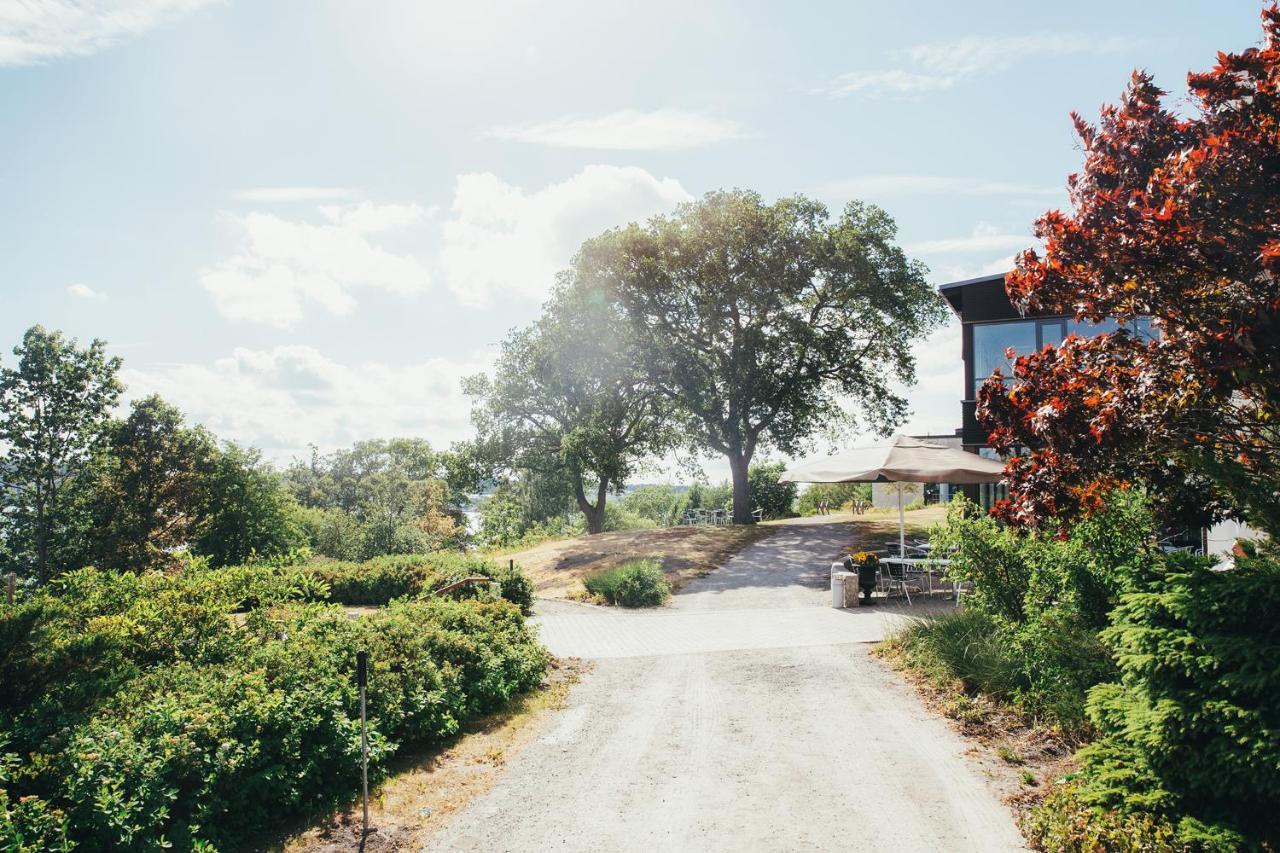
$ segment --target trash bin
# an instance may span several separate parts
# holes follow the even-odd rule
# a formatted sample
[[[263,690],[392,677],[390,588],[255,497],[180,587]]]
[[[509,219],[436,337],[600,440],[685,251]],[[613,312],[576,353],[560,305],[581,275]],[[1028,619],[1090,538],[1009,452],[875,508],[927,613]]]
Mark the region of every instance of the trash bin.
[[[841,570],[832,573],[831,578],[832,604],[834,608],[841,609],[851,606],[859,606],[861,602],[859,594],[858,577],[857,572],[848,572]]]

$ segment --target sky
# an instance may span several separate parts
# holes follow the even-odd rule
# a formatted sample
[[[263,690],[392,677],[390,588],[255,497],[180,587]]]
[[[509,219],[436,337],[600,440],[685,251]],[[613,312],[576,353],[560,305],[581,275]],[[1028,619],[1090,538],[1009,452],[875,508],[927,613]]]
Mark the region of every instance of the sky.
[[[1035,217],[1066,202],[1065,179],[1081,162],[1069,112],[1091,117],[1120,95],[1133,68],[1148,69],[1176,101],[1184,96],[1186,72],[1211,67],[1217,51],[1242,49],[1259,42],[1258,2],[915,2],[570,2],[379,0],[0,0],[0,364],[33,323],[60,329],[83,342],[102,337],[123,361],[128,400],[157,392],[221,436],[259,447],[277,463],[368,438],[414,434],[442,447],[472,434],[460,378],[489,368],[507,331],[534,320],[555,276],[584,239],[722,188],[752,188],[770,199],[803,192],[838,212],[851,198],[875,202],[895,217],[903,249],[928,265],[933,284],[1004,270],[1032,238]],[[908,433],[951,433],[959,425],[962,376],[957,323],[920,342]],[[703,468],[715,480],[728,468],[712,459]]]

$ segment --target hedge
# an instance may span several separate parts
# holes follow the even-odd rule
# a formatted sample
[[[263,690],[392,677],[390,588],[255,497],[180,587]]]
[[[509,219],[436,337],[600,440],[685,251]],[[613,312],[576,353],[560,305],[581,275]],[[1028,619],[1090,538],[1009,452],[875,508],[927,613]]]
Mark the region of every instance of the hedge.
[[[394,599],[424,595],[465,577],[484,576],[499,581],[503,598],[517,604],[528,614],[533,602],[533,586],[519,568],[483,557],[448,552],[427,554],[393,555],[378,557],[362,562],[319,560],[297,567],[302,574],[329,587],[328,600],[353,605],[383,605]],[[469,585],[459,588],[454,597],[473,597],[483,590],[481,586]]]
[[[348,617],[339,606],[279,598],[277,570],[261,568],[256,589],[278,589],[242,617],[228,615],[237,595],[253,584],[250,571],[130,576],[83,570],[0,615],[0,778],[0,850],[60,849],[73,841],[77,850],[208,849],[252,843],[255,834],[349,800],[357,788],[359,757],[358,702],[352,673],[356,649],[368,649],[372,658],[368,700],[372,774],[377,777],[400,748],[441,744],[474,717],[490,712],[541,681],[548,660],[517,606],[501,599],[400,601],[357,620]]]

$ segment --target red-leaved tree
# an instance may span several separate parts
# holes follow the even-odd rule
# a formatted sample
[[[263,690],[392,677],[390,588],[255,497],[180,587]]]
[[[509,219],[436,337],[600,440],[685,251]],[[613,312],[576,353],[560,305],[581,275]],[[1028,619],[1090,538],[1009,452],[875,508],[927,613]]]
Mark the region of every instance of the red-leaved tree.
[[[1149,75],[1136,72],[1119,105],[1105,107],[1097,127],[1072,115],[1086,155],[1082,171],[1069,177],[1070,212],[1049,211],[1036,222],[1044,253],[1025,251],[1007,280],[1008,295],[1021,310],[1070,314],[1084,320],[1152,318],[1159,340],[1147,341],[1122,331],[1089,339],[1076,338],[1016,360],[1012,386],[990,379],[980,391],[979,413],[995,449],[1009,455],[1010,500],[996,510],[1012,522],[1033,525],[1090,512],[1113,486],[1144,482],[1171,513],[1182,509],[1184,521],[1233,514],[1274,533],[1280,532],[1280,72],[1280,10],[1274,5],[1263,13],[1264,43],[1239,53],[1219,54],[1216,68],[1188,76],[1190,110],[1169,110]]]

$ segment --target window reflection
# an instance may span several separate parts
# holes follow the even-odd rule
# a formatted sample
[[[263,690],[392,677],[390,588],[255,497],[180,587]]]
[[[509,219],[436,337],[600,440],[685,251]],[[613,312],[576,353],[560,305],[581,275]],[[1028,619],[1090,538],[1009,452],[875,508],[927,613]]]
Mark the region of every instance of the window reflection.
[[[1009,490],[1006,482],[988,483],[979,484],[978,495],[978,503],[983,509],[988,510],[998,501],[1009,498]],[[999,461],[1004,461],[991,447],[981,447],[977,453],[984,458]]]
[[[1012,374],[1012,364],[1005,354],[1006,348],[1012,348],[1018,355],[1034,351],[1037,346],[1037,322],[1032,320],[1000,323],[980,324],[973,327],[973,355],[974,397],[977,389],[997,368],[1007,380]]]
[[[1108,318],[1098,323],[1070,320],[1067,325],[1071,333],[1084,338],[1089,338],[1104,334],[1113,333],[1123,326],[1139,340],[1146,341],[1159,339],[1159,332],[1149,317],[1139,317],[1122,324],[1113,318]]]
[[[1000,370],[1007,384],[1012,375],[1012,363],[1005,355],[1006,348],[1012,348],[1018,356],[1038,351],[1047,345],[1059,346],[1068,335],[1089,338],[1118,331],[1122,324],[1110,317],[1096,323],[1063,318],[1043,319],[973,324],[973,373],[974,385],[970,397],[976,397],[978,388],[996,369]],[[1139,317],[1122,325],[1140,341],[1157,340],[1160,332],[1148,317]]]

